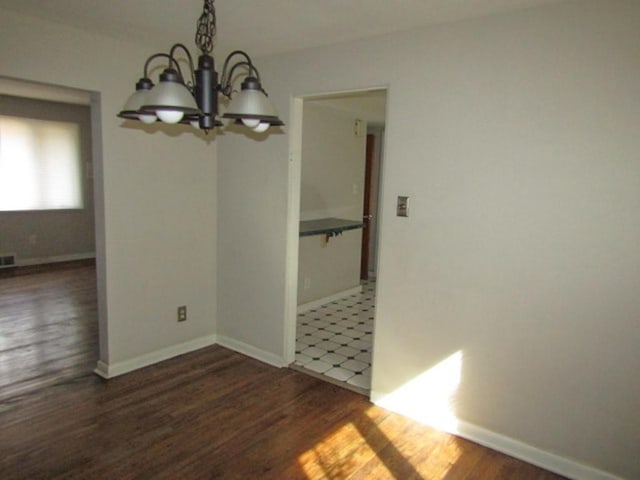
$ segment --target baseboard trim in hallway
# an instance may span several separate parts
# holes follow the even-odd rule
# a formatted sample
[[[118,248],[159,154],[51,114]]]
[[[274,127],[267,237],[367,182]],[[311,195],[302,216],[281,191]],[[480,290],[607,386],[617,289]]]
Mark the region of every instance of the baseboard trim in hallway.
[[[363,285],[358,285],[358,286],[336,293],[326,297],[322,298],[309,302],[297,306],[297,313],[299,314],[304,313],[330,303],[361,293],[363,289]]]

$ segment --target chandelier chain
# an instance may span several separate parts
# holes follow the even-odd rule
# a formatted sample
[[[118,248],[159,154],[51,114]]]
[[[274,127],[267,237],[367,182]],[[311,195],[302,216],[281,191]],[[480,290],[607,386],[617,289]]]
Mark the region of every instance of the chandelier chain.
[[[202,14],[198,20],[195,42],[199,49],[204,53],[209,54],[213,48],[213,41],[216,34],[216,17],[214,4],[214,0],[205,0]]]

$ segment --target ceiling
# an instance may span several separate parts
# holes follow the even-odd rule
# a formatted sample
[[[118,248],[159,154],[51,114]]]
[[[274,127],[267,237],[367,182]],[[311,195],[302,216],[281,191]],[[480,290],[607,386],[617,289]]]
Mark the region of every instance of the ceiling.
[[[385,124],[386,100],[386,90],[369,90],[365,91],[359,91],[336,94],[323,95],[315,98],[311,97],[305,98],[305,104],[311,103],[331,108],[348,113],[352,116],[365,120],[370,125],[381,126]]]
[[[247,50],[254,57],[319,46],[404,30],[408,30],[432,24],[450,22],[557,2],[565,0],[278,0],[215,0],[218,23],[217,52],[224,53],[237,49]],[[202,10],[203,0],[0,0],[0,7],[125,40],[146,44],[157,51],[167,50],[174,42],[181,42],[191,48],[194,44],[195,23]]]

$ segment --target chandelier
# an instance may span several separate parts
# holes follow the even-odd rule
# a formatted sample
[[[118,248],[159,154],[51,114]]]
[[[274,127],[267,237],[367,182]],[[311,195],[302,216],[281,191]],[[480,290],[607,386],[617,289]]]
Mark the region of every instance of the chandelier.
[[[214,0],[205,0],[202,15],[198,18],[195,42],[200,52],[197,68],[188,49],[181,43],[174,44],[168,53],[157,53],[150,56],[144,64],[143,76],[136,84],[136,90],[128,99],[118,117],[150,124],[159,121],[172,124],[189,124],[208,133],[212,128],[224,126],[218,117],[218,93],[228,98],[230,102],[222,118],[230,119],[236,124],[242,124],[257,132],[265,132],[272,126],[284,126],[261,84],[259,72],[246,52],[239,50],[232,51],[225,60],[221,76],[216,71],[211,53],[216,32],[216,18]],[[159,76],[159,82],[156,86],[149,78],[149,69],[152,62],[162,57],[169,63]],[[234,91],[232,85],[234,76],[241,71],[245,72],[240,92]],[[183,72],[186,63],[189,77],[186,81]],[[177,58],[180,51],[185,58]]]

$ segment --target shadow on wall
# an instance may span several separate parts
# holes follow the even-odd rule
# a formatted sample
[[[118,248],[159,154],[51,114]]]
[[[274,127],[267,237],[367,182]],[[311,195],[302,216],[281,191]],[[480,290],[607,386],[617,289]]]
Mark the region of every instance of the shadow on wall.
[[[130,120],[123,120],[120,125],[123,128],[137,130],[151,135],[153,134],[160,133],[173,138],[183,135],[189,134],[193,135],[209,144],[215,141],[217,137],[223,135],[224,131],[220,128],[211,130],[208,134],[201,130],[188,125],[174,125],[161,122],[157,122],[150,124],[145,124],[141,122]]]

